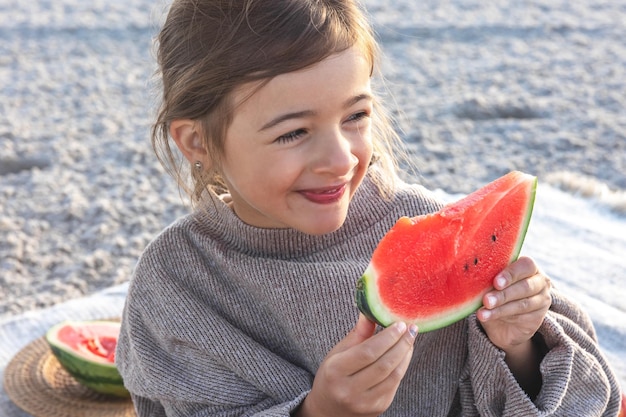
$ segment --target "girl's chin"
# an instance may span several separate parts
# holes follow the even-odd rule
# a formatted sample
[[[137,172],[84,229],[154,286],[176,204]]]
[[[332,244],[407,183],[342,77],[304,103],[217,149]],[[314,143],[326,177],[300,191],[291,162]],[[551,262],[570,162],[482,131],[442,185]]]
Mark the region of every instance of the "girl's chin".
[[[335,232],[343,226],[347,218],[348,206],[347,204],[340,204],[332,210],[323,210],[316,213],[315,212],[310,214],[308,220],[302,223],[298,229],[306,233],[313,235],[321,235]]]

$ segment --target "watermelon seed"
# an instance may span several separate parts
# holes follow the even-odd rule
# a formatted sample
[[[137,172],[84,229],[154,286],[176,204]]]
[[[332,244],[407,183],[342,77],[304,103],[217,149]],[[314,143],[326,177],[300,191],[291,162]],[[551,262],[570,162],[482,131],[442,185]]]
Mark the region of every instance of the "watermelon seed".
[[[474,265],[477,265],[478,261],[478,258],[475,258],[474,261]]]
[[[466,273],[469,269],[469,267],[468,263],[465,263],[464,267],[464,271],[466,271]]]
[[[497,239],[495,234],[494,233],[491,237],[492,241],[495,242],[496,240]]]

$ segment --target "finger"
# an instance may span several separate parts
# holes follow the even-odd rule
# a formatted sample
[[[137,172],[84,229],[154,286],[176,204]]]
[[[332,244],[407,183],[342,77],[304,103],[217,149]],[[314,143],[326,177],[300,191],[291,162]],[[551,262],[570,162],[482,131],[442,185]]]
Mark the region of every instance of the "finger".
[[[357,384],[362,383],[368,386],[375,386],[394,375],[393,380],[399,380],[404,374],[403,370],[407,370],[404,366],[406,361],[410,361],[412,354],[416,331],[416,327],[404,333],[402,337],[376,360],[360,371],[352,375],[353,379]]]
[[[366,396],[376,402],[371,406],[373,410],[380,410],[379,414],[386,410],[393,400],[396,392],[410,364],[412,357],[413,349],[411,349],[403,358],[396,368],[384,379],[366,391]]]
[[[359,313],[358,321],[353,328],[344,339],[341,340],[331,351],[331,353],[339,353],[344,351],[363,342],[374,335],[376,324],[369,320],[361,313]]]
[[[501,290],[520,280],[536,274],[539,272],[538,267],[532,259],[524,256],[509,265],[500,273],[494,278],[493,284],[496,289]]]
[[[374,363],[378,360],[407,334],[407,325],[402,322],[397,322],[359,344],[337,355],[339,367],[342,366],[348,375],[352,375]],[[350,367],[350,370],[344,367]]]
[[[510,321],[523,321],[530,316],[539,313],[543,316],[549,308],[551,303],[550,295],[543,292],[534,296],[511,301],[496,308],[490,309],[482,308],[476,313],[480,321],[496,320],[499,319]]]
[[[544,274],[535,274],[533,276],[517,281],[501,290],[491,291],[486,294],[483,298],[483,304],[485,308],[492,309],[498,307],[510,302],[527,298],[541,293],[548,294],[551,286],[550,281]]]

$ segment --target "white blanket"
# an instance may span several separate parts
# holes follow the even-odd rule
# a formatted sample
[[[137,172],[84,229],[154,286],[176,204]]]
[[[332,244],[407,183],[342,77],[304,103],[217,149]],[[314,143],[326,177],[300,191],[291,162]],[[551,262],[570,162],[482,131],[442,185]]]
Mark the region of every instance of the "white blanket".
[[[68,301],[46,309],[28,312],[21,315],[6,318],[0,321],[0,379],[3,379],[5,367],[14,355],[22,348],[32,341],[44,335],[51,326],[63,320],[85,320],[116,317],[121,315],[128,286],[128,283],[113,287],[88,297]],[[0,396],[0,417],[28,417],[29,415],[14,405],[8,398],[3,386]]]

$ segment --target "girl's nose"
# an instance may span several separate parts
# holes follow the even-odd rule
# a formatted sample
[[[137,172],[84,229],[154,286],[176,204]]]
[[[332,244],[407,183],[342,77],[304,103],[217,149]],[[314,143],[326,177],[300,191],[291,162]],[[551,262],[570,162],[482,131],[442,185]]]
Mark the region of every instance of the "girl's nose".
[[[330,173],[337,176],[341,176],[350,173],[359,162],[358,158],[354,153],[354,144],[350,137],[345,136],[342,131],[334,130],[324,135],[324,137],[317,141],[314,152],[313,165],[314,172],[319,173]]]

